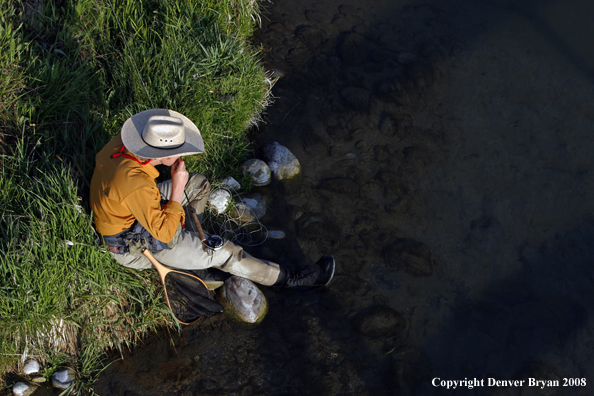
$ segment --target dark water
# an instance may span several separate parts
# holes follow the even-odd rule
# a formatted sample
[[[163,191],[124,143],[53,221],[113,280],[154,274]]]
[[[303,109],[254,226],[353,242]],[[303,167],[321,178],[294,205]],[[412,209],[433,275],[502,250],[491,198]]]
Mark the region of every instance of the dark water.
[[[253,133],[256,147],[278,140],[300,158],[304,179],[290,186],[274,185],[264,190],[273,200],[264,222],[269,228],[286,230],[286,240],[271,240],[251,253],[275,261],[311,261],[328,252],[337,258],[337,276],[328,288],[312,291],[263,289],[272,307],[263,323],[254,327],[221,318],[185,329],[181,337],[165,335],[148,340],[105,371],[96,391],[102,395],[402,395],[587,395],[593,392],[594,215],[593,153],[594,145],[594,29],[590,21],[594,8],[592,1],[313,1],[265,3],[268,13],[255,40],[263,46],[266,67],[285,73],[272,91],[278,98],[265,116],[267,123]],[[483,379],[483,387],[448,389],[431,385],[434,378],[444,380]],[[488,378],[526,380],[523,387],[488,386]],[[559,380],[559,386],[543,388],[527,386],[529,380]],[[581,386],[564,387],[564,379],[572,378]]]

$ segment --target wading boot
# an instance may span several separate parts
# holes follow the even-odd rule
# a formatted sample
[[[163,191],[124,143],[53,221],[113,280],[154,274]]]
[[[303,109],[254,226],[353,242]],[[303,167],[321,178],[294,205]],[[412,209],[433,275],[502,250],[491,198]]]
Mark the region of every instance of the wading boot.
[[[335,259],[331,256],[327,255],[320,258],[315,264],[311,265],[285,266],[280,266],[281,271],[278,279],[273,286],[282,287],[318,287],[327,285],[331,280],[334,274],[335,268]]]

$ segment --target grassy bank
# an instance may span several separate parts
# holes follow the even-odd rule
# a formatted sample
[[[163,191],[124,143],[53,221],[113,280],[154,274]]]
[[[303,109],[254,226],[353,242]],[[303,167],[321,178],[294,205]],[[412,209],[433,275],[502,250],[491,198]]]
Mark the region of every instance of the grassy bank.
[[[215,180],[228,175],[237,176],[238,164],[251,154],[245,130],[256,123],[266,104],[271,83],[247,41],[258,18],[257,3],[248,0],[200,1],[130,1],[84,0],[41,2],[18,2],[0,0],[0,58],[3,76],[0,82],[0,192],[4,201],[0,211],[0,364],[3,392],[19,377],[15,375],[27,356],[43,361],[47,377],[60,365],[75,367],[81,380],[80,394],[89,394],[106,348],[122,348],[161,326],[176,326],[164,304],[155,271],[136,272],[120,268],[96,243],[87,204],[88,184],[93,170],[95,153],[118,131],[123,121],[134,113],[151,108],[171,108],[186,115],[198,125],[205,139],[206,154],[187,159],[188,167]]]

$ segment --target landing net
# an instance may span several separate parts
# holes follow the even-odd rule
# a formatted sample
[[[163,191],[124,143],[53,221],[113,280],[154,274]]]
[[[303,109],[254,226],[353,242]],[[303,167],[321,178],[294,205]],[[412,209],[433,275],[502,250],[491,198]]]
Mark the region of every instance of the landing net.
[[[223,312],[222,306],[216,302],[203,282],[198,278],[188,274],[172,271],[165,276],[165,290],[169,306],[178,321],[184,324],[189,324],[196,321],[202,317],[209,317],[215,314]]]

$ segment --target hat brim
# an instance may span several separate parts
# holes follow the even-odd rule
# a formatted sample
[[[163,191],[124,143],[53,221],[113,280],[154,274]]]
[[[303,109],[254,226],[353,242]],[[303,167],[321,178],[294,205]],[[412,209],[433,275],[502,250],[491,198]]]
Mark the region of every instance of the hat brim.
[[[183,115],[172,110],[164,109],[151,109],[136,114],[126,120],[121,130],[121,135],[123,143],[128,150],[134,154],[141,157],[153,159],[194,154],[198,154],[204,152],[204,143],[199,130],[193,122]],[[145,125],[150,117],[159,115],[175,117],[179,118],[183,121],[185,133],[185,140],[184,144],[178,147],[169,149],[150,146],[143,140],[142,135]]]

